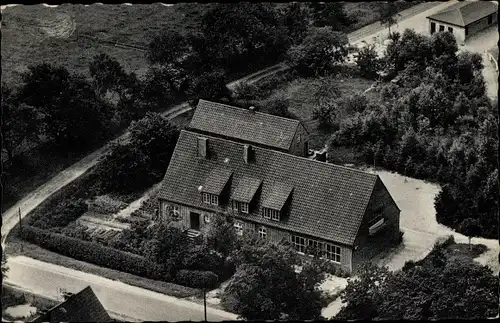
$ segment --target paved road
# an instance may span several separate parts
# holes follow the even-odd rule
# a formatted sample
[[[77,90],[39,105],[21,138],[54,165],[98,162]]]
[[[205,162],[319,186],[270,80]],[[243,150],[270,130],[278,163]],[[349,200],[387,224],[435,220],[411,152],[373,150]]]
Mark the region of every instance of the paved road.
[[[9,265],[10,269],[6,283],[17,286],[36,294],[42,295],[56,300],[59,296],[57,291],[58,287],[63,287],[69,292],[78,292],[89,284],[107,311],[118,313],[129,320],[136,321],[174,321],[187,320],[200,321],[204,320],[204,307],[198,304],[122,283],[90,274],[84,273],[71,269],[47,263],[23,256],[9,257]],[[231,313],[207,307],[207,321],[237,320],[237,316]]]

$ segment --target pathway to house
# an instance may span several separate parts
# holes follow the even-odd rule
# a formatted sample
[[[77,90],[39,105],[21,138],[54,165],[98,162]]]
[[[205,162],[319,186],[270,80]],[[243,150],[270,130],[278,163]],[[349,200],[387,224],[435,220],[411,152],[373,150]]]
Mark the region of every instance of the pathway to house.
[[[457,243],[468,243],[468,238],[454,231],[447,227],[437,223],[434,205],[434,197],[439,193],[440,189],[438,185],[411,178],[406,178],[399,174],[381,170],[374,171],[369,167],[366,171],[377,173],[401,210],[400,221],[401,228],[404,232],[403,242],[399,248],[387,254],[381,256],[375,260],[380,265],[385,265],[391,270],[401,269],[406,261],[423,259],[432,249],[437,240],[448,235],[453,235]],[[500,249],[498,240],[479,238],[472,238],[472,244],[483,244],[489,249],[474,260],[479,263],[490,267],[497,276],[500,269],[498,261],[498,256]],[[343,305],[339,297],[322,311],[323,316],[329,318],[337,314]]]

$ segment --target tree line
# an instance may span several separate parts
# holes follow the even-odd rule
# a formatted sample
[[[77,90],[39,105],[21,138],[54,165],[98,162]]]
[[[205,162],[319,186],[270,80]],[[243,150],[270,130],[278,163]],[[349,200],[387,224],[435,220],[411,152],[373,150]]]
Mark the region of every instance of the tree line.
[[[428,38],[407,30],[401,35],[395,33],[383,59],[373,58],[375,63],[369,66],[381,66],[388,72],[386,77],[394,81],[379,84],[374,91],[378,94],[375,100],[368,100],[365,95],[327,102],[317,108],[321,123],[333,132],[329,145],[331,150],[341,147],[355,147],[365,163],[382,167],[410,176],[442,183],[443,187],[435,202],[438,222],[463,232],[467,226],[462,223],[467,219],[474,219],[481,228],[481,237],[496,238],[498,227],[498,103],[489,101],[485,93],[485,82],[481,73],[483,66],[481,55],[464,51],[457,54],[456,40],[450,32],[437,33]]]

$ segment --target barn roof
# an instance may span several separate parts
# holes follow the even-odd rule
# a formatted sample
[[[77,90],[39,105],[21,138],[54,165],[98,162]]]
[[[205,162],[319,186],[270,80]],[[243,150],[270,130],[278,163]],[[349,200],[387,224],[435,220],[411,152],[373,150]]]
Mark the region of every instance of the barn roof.
[[[498,11],[498,6],[489,1],[461,1],[453,5],[452,5],[437,13],[426,18],[464,27],[478,20]]]
[[[242,157],[244,144],[222,138],[207,136],[207,158],[199,158],[197,154],[197,139],[200,133],[182,130],[159,193],[158,198],[173,202],[207,210],[220,211],[217,207],[202,203],[201,197],[197,188],[204,183],[214,169],[225,168],[232,176],[229,182],[230,191],[235,195],[245,190],[241,187],[241,183],[247,183],[248,191],[252,191],[260,180],[261,189],[255,198],[257,207],[244,217],[247,220],[348,245],[353,244],[378,176],[374,174],[332,164],[316,161],[261,147],[252,147],[252,162],[245,163]],[[280,222],[262,218],[260,210],[264,204],[279,208],[289,196],[288,213]]]
[[[189,129],[224,137],[231,138],[265,146],[271,148],[286,150],[290,148],[295,134],[300,123],[298,120],[290,119],[250,110],[204,100],[200,99],[190,124]]]

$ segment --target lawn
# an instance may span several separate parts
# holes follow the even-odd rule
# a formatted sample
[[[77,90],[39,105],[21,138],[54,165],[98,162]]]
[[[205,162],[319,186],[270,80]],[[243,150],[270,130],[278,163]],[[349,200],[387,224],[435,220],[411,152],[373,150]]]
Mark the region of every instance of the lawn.
[[[28,65],[45,62],[61,65],[71,71],[86,74],[88,73],[88,64],[94,55],[104,52],[117,59],[126,70],[141,73],[146,69],[147,63],[143,51],[100,44],[81,35],[94,36],[103,41],[116,41],[128,44],[145,47],[158,31],[166,28],[182,32],[197,31],[202,16],[213,4],[202,4],[182,3],[167,7],[157,3],[128,6],[124,5],[86,5],[62,4],[55,8],[50,8],[40,5],[8,7],[2,14],[2,81],[17,83],[21,72],[25,71]]]

